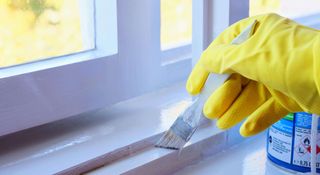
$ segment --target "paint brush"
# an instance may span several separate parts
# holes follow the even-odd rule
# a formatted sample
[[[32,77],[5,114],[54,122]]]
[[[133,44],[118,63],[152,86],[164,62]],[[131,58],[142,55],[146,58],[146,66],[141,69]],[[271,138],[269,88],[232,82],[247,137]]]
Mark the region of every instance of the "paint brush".
[[[208,77],[204,86],[201,92],[195,99],[178,117],[168,131],[167,130],[164,134],[156,144],[156,147],[179,150],[181,148],[188,142],[194,133],[201,124],[205,119],[202,112],[203,107],[205,102],[212,93],[216,89],[221,85],[228,79],[229,75],[223,74],[224,75],[219,74],[215,74],[211,73]],[[239,44],[243,42],[249,38],[253,33],[257,21],[253,21],[253,23],[251,24],[238,35],[230,44]]]

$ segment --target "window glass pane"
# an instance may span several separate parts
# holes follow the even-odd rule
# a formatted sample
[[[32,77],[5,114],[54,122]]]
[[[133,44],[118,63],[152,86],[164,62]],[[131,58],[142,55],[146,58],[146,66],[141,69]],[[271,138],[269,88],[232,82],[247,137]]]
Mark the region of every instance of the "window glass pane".
[[[42,59],[64,55],[87,50],[94,48],[94,27],[93,23],[94,13],[94,0],[0,0],[0,67],[4,67]]]
[[[250,0],[250,16],[252,16],[269,12],[274,12],[286,17],[291,18],[296,18],[310,16],[315,14],[320,13],[320,0],[310,0],[306,1],[300,0]]]
[[[161,0],[161,47],[163,50],[166,49],[176,47],[183,45],[190,44],[192,37],[192,0]]]

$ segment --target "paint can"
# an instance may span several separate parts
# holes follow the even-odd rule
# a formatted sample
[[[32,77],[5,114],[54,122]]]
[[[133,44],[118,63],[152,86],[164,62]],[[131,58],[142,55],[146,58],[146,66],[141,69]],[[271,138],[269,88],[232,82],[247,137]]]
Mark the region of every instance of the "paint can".
[[[310,172],[311,160],[311,135],[312,115],[304,112],[300,112],[298,113],[290,114],[285,117],[274,124],[268,129],[267,140],[267,156],[270,161],[277,166],[289,171],[300,172]],[[317,161],[316,165],[318,174],[320,172],[320,158],[317,153],[320,152],[320,136],[317,139],[317,150],[316,148],[317,156]],[[318,134],[320,128],[318,124]]]

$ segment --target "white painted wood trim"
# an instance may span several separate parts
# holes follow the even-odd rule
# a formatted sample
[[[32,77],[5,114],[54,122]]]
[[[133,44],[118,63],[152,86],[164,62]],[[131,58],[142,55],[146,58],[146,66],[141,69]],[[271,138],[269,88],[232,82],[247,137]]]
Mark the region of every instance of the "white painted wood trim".
[[[194,65],[200,56],[202,52],[205,48],[204,38],[206,38],[204,29],[205,30],[207,28],[207,24],[205,18],[206,17],[205,10],[205,0],[193,0],[192,3],[192,64]]]
[[[186,60],[190,61],[191,60],[192,50],[191,44],[187,44],[187,45],[180,46],[175,48],[171,48],[166,50],[162,50],[161,55],[162,53],[162,64],[163,66],[177,62],[182,60]]]
[[[206,159],[191,166],[185,168],[174,174],[177,175],[205,175],[209,174],[220,175],[289,175],[298,174],[291,171],[287,171],[283,168],[278,167],[277,165],[268,160],[266,152],[266,134],[261,134],[253,138],[247,139],[243,142],[230,148],[227,150],[219,153]]]
[[[215,154],[227,148],[226,136],[226,132],[222,132],[215,134],[211,132],[212,128],[208,127],[206,128],[200,128],[195,134],[192,138],[190,144],[184,147],[180,152],[176,150],[171,150],[160,148],[156,148],[151,144],[138,152],[134,153],[130,153],[126,156],[119,160],[105,165],[99,169],[89,171],[87,175],[117,174],[144,174],[161,175],[172,174],[193,163],[210,156]],[[69,171],[72,172],[77,171],[77,169]],[[160,139],[160,137],[156,137],[155,140]]]

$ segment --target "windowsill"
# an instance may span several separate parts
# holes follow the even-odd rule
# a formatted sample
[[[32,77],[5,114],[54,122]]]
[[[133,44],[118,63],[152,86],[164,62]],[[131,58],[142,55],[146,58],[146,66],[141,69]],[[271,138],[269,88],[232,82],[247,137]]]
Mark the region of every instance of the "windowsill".
[[[34,128],[0,138],[0,174],[14,174],[19,172],[25,174],[34,174],[34,172],[39,172],[36,174],[53,174],[70,168],[82,163],[131,144],[156,135],[166,130],[175,119],[177,115],[187,104],[191,99],[184,90],[184,83],[180,83],[172,87],[153,93],[120,103],[109,108],[84,114]],[[49,162],[59,162],[58,164]]]
[[[171,87],[117,104],[109,108],[103,109],[69,118],[6,136],[0,138],[0,174],[35,174],[48,174],[72,172],[84,172],[103,165],[113,163],[122,158],[129,157],[134,153],[147,151],[153,148],[153,143],[159,138],[160,134],[168,129],[179,113],[184,109],[191,99],[184,89],[184,83],[179,83]],[[223,145],[225,147],[242,140],[235,131],[221,132],[210,124],[198,130],[188,146],[196,156],[188,161],[193,161],[199,158],[221,150]],[[201,143],[202,146],[207,145],[212,142],[201,142],[210,138],[216,140],[218,144],[212,144],[209,150],[198,152],[194,150]],[[160,159],[174,152],[157,148],[158,151],[152,153],[155,159]],[[191,162],[182,165],[185,166]]]
[[[136,153],[129,155],[124,158],[110,164],[108,164],[96,170],[87,173],[87,175],[94,175],[117,174],[152,174],[154,175],[171,174],[182,168],[191,164],[196,161],[197,161],[223,150],[226,145],[226,133],[213,129],[212,125],[208,125],[198,130],[191,139],[189,143],[180,151],[166,149],[160,148],[156,148],[152,146],[146,148]]]
[[[215,175],[235,175],[233,174],[242,175],[289,175],[293,173],[284,172],[284,170],[277,167],[274,164],[267,160],[266,151],[265,145],[266,145],[266,134],[261,134],[252,139],[247,140],[237,145],[236,145],[229,149],[205,160],[197,164],[187,167],[180,171],[175,174],[178,175],[199,175],[212,174],[213,171]]]

